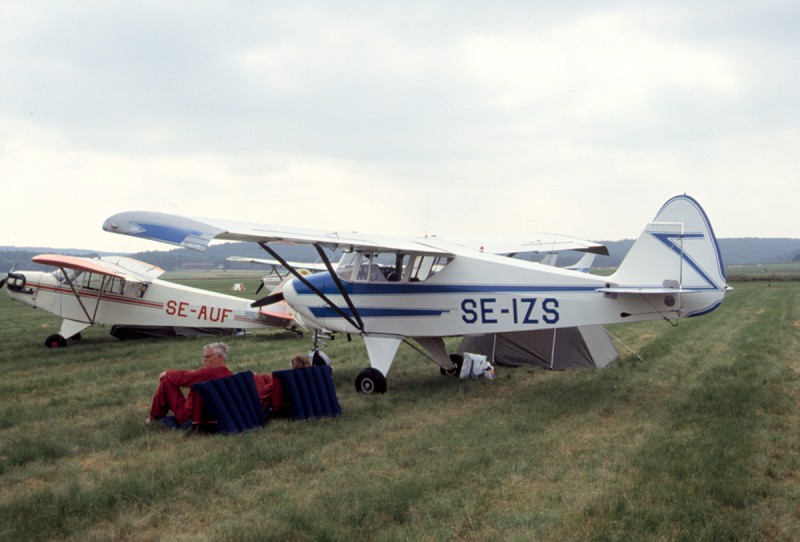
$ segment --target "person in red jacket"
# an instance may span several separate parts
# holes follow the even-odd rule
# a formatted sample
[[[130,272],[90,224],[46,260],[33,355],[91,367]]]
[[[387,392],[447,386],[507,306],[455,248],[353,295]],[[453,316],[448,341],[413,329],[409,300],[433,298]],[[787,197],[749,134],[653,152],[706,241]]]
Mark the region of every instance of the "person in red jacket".
[[[174,425],[167,420],[170,409],[174,414],[175,421],[178,427],[193,419],[194,409],[200,402],[195,391],[190,388],[193,384],[230,376],[234,374],[226,367],[229,351],[228,346],[223,342],[207,344],[203,349],[203,368],[192,370],[168,370],[161,373],[159,383],[153,398],[148,423],[157,420],[169,426]],[[185,396],[181,388],[189,388],[188,396]]]

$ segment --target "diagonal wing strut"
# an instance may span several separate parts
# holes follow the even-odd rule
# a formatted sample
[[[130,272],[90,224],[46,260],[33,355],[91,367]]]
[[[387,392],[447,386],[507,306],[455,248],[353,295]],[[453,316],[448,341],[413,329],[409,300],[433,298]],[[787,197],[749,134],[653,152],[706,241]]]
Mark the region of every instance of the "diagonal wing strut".
[[[109,277],[103,274],[103,277],[100,289],[98,292],[98,298],[93,315],[90,315],[83,301],[67,271],[64,267],[59,267],[67,283],[68,284],[85,315],[88,321],[94,325],[96,316],[102,297],[103,290],[105,289],[106,281]]]
[[[338,276],[334,270],[330,261],[319,243],[313,243],[329,274],[333,280],[351,312],[352,317],[332,301],[321,291],[312,284],[289,263],[285,260],[265,242],[260,242],[259,245],[273,257],[280,262],[282,266],[289,270],[292,274],[329,306],[352,325],[363,332],[364,330],[364,324],[349,295],[346,291]],[[260,306],[263,300],[254,302],[253,306]],[[270,299],[270,295],[263,299]]]

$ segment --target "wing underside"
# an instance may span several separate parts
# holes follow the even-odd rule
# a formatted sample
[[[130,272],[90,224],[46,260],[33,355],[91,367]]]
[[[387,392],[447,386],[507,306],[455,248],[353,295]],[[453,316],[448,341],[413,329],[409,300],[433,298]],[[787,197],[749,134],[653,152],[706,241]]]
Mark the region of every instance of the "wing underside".
[[[551,234],[539,234],[523,238],[466,238],[448,239],[435,237],[397,238],[353,232],[344,232],[255,224],[223,220],[185,217],[163,213],[141,211],[122,212],[107,219],[102,226],[105,231],[133,236],[204,251],[213,239],[248,242],[316,245],[333,249],[402,253],[441,256],[452,256],[457,252],[465,250],[501,255],[512,255],[524,253],[543,253],[573,250],[608,255],[605,245],[566,236]]]
[[[448,255],[446,251],[425,245],[416,241],[361,234],[354,232],[341,232],[256,224],[210,219],[199,219],[154,212],[135,211],[121,213],[111,217],[104,222],[103,229],[110,232],[124,234],[204,251],[213,239],[249,242],[318,245],[334,249],[340,248],[354,250],[389,251],[441,255]]]

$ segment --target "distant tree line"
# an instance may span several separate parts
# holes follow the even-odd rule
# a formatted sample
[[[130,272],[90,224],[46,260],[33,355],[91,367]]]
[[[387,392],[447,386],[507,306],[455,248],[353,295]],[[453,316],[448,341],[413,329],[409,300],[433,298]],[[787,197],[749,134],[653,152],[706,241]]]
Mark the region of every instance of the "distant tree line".
[[[256,244],[235,242],[213,245],[203,252],[180,248],[166,251],[147,251],[128,255],[169,271],[192,267],[209,267],[234,270],[241,269],[265,269],[260,265],[226,261],[229,256],[236,256],[271,259],[270,255]],[[784,238],[728,238],[718,240],[725,265],[743,265],[800,262],[800,239]],[[34,256],[44,253],[54,253],[84,256],[96,256],[105,254],[87,250],[71,249],[36,248],[28,247],[20,248],[7,246],[0,248],[0,276],[14,267],[27,270],[48,270],[53,268],[34,264],[30,261]],[[593,263],[597,267],[617,267],[632,246],[633,240],[616,241],[601,241],[609,248],[610,256],[598,256]],[[274,245],[281,256],[289,261],[310,262],[318,261],[319,257],[314,247],[295,245]],[[338,261],[340,255],[329,251],[328,256],[334,262]],[[570,255],[564,255],[565,261],[569,261]],[[573,254],[572,259],[578,259]]]

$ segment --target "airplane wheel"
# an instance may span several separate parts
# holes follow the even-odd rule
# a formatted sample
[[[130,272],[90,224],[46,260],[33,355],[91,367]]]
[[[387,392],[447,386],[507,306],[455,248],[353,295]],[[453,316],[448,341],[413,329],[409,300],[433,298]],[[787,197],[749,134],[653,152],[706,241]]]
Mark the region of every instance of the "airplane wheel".
[[[59,334],[51,334],[45,339],[44,345],[49,348],[61,348],[67,346],[67,342],[65,338]]]
[[[381,372],[373,368],[365,368],[356,376],[355,385],[357,392],[369,394],[385,393],[387,388],[386,378]]]
[[[441,374],[445,376],[459,376],[463,362],[463,356],[456,353],[454,353],[449,355],[450,360],[457,366],[453,369],[447,370],[441,367],[440,369]]]

